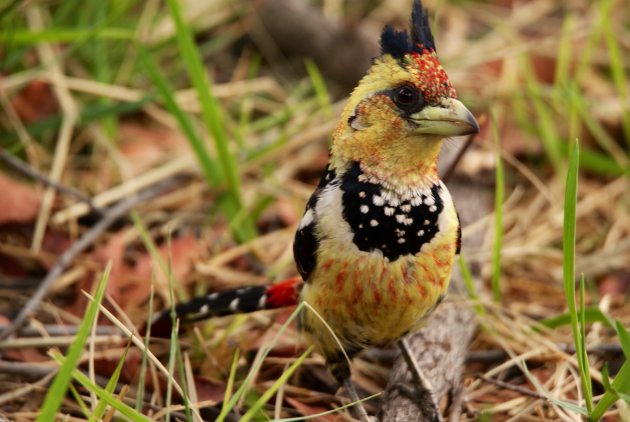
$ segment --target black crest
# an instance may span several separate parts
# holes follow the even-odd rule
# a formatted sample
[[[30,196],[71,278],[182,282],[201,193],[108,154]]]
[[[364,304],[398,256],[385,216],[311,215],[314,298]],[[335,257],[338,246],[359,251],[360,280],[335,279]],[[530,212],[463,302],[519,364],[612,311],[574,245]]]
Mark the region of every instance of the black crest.
[[[423,49],[431,49],[435,50],[435,43],[430,29],[428,17],[428,11],[423,9],[421,0],[414,0],[411,17],[411,38],[406,31],[398,31],[389,25],[385,27],[381,35],[381,54],[389,54],[398,59],[402,59],[404,55],[408,54],[415,51],[422,54]]]

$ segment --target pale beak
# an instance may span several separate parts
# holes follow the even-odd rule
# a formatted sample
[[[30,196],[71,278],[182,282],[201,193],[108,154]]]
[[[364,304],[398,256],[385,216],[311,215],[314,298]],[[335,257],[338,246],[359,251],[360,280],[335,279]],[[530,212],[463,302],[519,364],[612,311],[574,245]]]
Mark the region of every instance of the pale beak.
[[[414,131],[415,133],[422,134],[439,135],[447,137],[464,135],[478,133],[480,129],[478,124],[475,118],[472,114],[459,100],[451,98],[445,98],[438,105],[432,106],[425,106],[420,112],[413,114],[408,118],[418,126]]]

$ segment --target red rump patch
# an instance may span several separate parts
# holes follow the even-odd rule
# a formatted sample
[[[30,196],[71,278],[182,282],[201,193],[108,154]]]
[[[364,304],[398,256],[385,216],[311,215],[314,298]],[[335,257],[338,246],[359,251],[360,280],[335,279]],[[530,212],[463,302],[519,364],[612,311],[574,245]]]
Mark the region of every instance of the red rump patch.
[[[296,277],[282,281],[269,286],[265,292],[267,298],[266,302],[267,304],[266,308],[271,309],[297,305],[299,294],[299,289],[303,283],[300,277]]]

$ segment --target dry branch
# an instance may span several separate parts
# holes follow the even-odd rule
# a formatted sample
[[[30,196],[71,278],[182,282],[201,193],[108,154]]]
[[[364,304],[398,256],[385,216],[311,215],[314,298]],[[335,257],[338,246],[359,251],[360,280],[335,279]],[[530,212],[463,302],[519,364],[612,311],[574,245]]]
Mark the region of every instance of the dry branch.
[[[38,326],[26,326],[21,328],[18,333],[22,337],[38,337],[42,336],[42,332],[45,332],[47,336],[53,337],[62,336],[72,336],[76,335],[79,329],[79,325],[62,325],[42,324]],[[98,336],[114,336],[120,334],[120,331],[114,327],[108,326],[96,326],[93,333]],[[0,331],[5,329],[9,326],[6,324],[0,324]]]
[[[520,386],[496,379],[488,377],[482,374],[478,374],[477,377],[482,380],[486,382],[497,386],[501,388],[516,392],[523,395],[547,401],[548,399],[546,396],[526,388]]]

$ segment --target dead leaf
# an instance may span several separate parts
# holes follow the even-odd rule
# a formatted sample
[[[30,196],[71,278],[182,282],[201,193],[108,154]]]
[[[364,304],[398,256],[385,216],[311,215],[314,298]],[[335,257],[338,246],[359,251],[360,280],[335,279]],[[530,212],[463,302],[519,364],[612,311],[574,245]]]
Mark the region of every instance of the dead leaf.
[[[186,138],[179,132],[164,127],[156,126],[147,126],[134,123],[122,123],[119,128],[119,135],[121,146],[120,151],[128,160],[134,175],[141,173],[159,163],[172,158],[174,153],[182,153],[188,150]]]
[[[132,382],[137,378],[140,371],[141,363],[141,355],[139,350],[130,349],[127,354],[120,374],[119,383],[128,383]],[[119,357],[113,358],[102,358],[94,360],[94,367],[97,374],[104,376],[108,378],[113,375],[119,363]]]
[[[22,362],[36,363],[49,362],[49,357],[45,353],[40,350],[36,348],[27,347],[27,348],[12,349],[8,349],[4,351],[3,355],[3,359],[8,360]]]
[[[622,303],[625,296],[630,288],[630,272],[626,271],[617,271],[619,272],[607,275],[598,283],[598,289],[600,296],[611,295],[613,299]]]
[[[36,189],[29,185],[18,181],[0,172],[0,193],[2,206],[0,206],[0,224],[8,222],[27,222],[31,221],[37,216],[40,206],[41,198]]]
[[[24,123],[31,123],[37,121],[56,115],[59,111],[59,107],[56,99],[49,84],[43,81],[33,80],[23,89],[16,96],[12,98],[11,103],[17,114]]]
[[[197,397],[199,401],[205,401],[210,400],[218,403],[222,401],[225,395],[226,389],[226,385],[223,383],[217,382],[201,377],[194,377],[196,391]]]
[[[299,215],[293,203],[285,198],[280,197],[278,200],[266,208],[258,220],[257,224],[263,234],[282,228],[297,224],[301,215]]]
[[[325,412],[330,410],[330,409],[319,406],[308,405],[296,399],[289,396],[285,396],[285,400],[299,412],[304,416],[314,415]],[[318,417],[317,420],[332,421],[330,422],[347,420],[340,414],[338,415],[331,414]]]
[[[193,264],[200,256],[204,248],[202,243],[194,235],[185,235],[180,237],[172,239],[169,251],[168,245],[164,244],[159,247],[160,254],[164,262],[170,262],[170,267],[172,275],[176,282],[186,286],[188,281],[187,276],[193,269]],[[148,288],[148,281],[154,273],[156,285],[166,286],[168,282],[167,278],[150,255],[144,254],[136,263],[134,270],[135,275],[143,279],[147,280],[147,290]],[[143,300],[149,297],[147,293]]]
[[[74,241],[67,232],[57,228],[48,227],[45,234],[42,244],[42,251],[45,251],[51,258],[42,257],[41,261],[45,268],[50,269],[57,262],[57,257],[64,253],[72,244]]]
[[[166,286],[168,282],[160,267],[147,252],[142,252],[134,265],[128,264],[125,260],[125,254],[128,236],[124,231],[112,236],[107,243],[96,250],[93,256],[103,266],[111,260],[112,267],[107,286],[107,292],[124,310],[131,306],[137,307],[148,300],[150,293],[150,283],[152,274],[155,278],[156,285]],[[203,249],[201,242],[191,235],[172,238],[170,251],[166,244],[159,247],[160,254],[164,262],[168,262],[170,257],[172,275],[178,283],[186,283],[188,274],[193,268],[193,263],[197,260]],[[85,299],[83,295],[77,295],[77,300],[72,306],[72,311],[80,315],[85,306]],[[94,276],[90,275],[77,285],[79,289],[89,291],[94,280]]]

